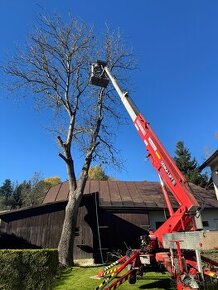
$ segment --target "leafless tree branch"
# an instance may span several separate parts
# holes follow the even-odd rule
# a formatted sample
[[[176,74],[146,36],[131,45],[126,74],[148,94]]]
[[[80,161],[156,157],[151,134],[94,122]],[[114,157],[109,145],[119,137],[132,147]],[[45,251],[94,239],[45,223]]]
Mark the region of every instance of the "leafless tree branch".
[[[11,79],[11,84],[8,88],[16,91],[25,89],[40,105],[54,110],[55,116],[59,116],[59,122],[50,130],[58,134],[57,141],[62,151],[59,156],[65,161],[69,183],[70,193],[69,201],[67,205],[63,230],[59,246],[59,259],[62,264],[73,265],[73,254],[72,250],[78,210],[88,175],[88,170],[93,159],[116,165],[120,164],[117,151],[112,142],[113,129],[118,123],[122,115],[118,104],[119,98],[115,97],[114,91],[110,84],[107,89],[93,87],[89,83],[89,77],[90,63],[98,58],[107,60],[109,68],[115,72],[118,78],[122,81],[126,79],[125,73],[133,68],[132,53],[129,53],[122,43],[120,34],[108,30],[105,34],[103,45],[94,35],[93,29],[71,17],[66,24],[58,15],[52,17],[40,16],[36,30],[29,37],[26,47],[2,67],[4,71]],[[72,152],[84,153],[84,163],[77,181],[75,170],[75,157]]]

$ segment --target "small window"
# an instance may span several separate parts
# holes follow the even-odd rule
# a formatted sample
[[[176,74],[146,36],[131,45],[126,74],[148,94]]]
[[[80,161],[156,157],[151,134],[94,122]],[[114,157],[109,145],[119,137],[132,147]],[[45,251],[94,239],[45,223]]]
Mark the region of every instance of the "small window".
[[[209,223],[210,222],[206,221],[201,222],[203,223],[203,227],[209,227]]]

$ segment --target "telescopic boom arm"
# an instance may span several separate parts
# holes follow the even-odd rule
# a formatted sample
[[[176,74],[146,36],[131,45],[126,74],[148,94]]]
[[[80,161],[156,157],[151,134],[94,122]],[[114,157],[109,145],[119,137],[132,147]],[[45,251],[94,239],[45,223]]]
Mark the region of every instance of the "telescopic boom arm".
[[[155,232],[160,240],[162,240],[162,234],[174,231],[195,229],[195,222],[193,216],[199,208],[199,204],[193,195],[191,190],[184,176],[177,167],[172,159],[155,134],[150,125],[139,111],[127,92],[122,90],[114,77],[111,73],[105,62],[98,61],[92,65],[91,83],[100,86],[106,87],[110,79],[122,102],[133,122],[139,134],[146,146],[148,157],[159,175],[162,183],[162,187],[166,186],[174,196],[179,205],[179,209],[174,213],[169,200],[167,202],[171,217]],[[166,189],[164,194],[167,194]]]

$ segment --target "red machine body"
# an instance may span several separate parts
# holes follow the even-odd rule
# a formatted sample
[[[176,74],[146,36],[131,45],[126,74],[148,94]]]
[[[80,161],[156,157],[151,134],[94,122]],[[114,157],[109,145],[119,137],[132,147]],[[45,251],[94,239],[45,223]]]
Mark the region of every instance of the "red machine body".
[[[199,204],[193,195],[189,186],[185,178],[177,167],[174,162],[158,139],[151,128],[148,122],[144,118],[140,113],[135,119],[134,124],[139,134],[146,146],[148,152],[148,156],[154,168],[155,168],[163,182],[163,191],[164,189],[164,185],[170,190],[179,205],[178,209],[174,212],[173,212],[166,190],[164,194],[169,211],[171,216],[164,224],[157,229],[154,233],[158,240],[160,245],[162,245],[162,238],[163,234],[180,231],[191,230],[196,230],[196,228],[194,216],[199,208]]]
[[[177,285],[177,290],[199,289],[196,281],[199,277],[198,264],[194,256],[188,257],[184,256],[180,248],[180,241],[172,241],[176,246],[168,252],[163,250],[163,236],[166,234],[183,231],[196,231],[196,226],[195,217],[200,206],[198,202],[193,195],[187,181],[155,134],[150,125],[138,110],[127,92],[122,91],[116,80],[112,75],[105,62],[97,61],[92,67],[91,83],[105,88],[110,80],[117,92],[123,104],[130,116],[141,138],[146,146],[147,156],[160,177],[162,189],[169,212],[170,216],[156,231],[152,232],[146,237],[140,250],[134,251],[130,257],[126,257],[125,263],[116,271],[118,275],[128,263],[132,265],[137,269],[141,269],[140,258],[145,253],[152,262],[161,264],[175,277]],[[165,185],[177,202],[178,206],[175,212],[172,206]],[[137,271],[131,271],[121,277],[119,284]],[[115,289],[117,284],[113,282],[112,287],[104,288],[107,286],[98,287],[95,289]]]

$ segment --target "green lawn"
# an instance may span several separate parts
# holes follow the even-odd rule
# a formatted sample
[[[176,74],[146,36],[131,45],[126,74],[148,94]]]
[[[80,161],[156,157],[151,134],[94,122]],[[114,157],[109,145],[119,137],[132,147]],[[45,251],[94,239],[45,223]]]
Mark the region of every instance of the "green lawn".
[[[96,274],[103,268],[93,267],[76,267],[69,269],[65,269],[61,274],[56,280],[56,283],[53,289],[56,290],[92,290],[100,284],[103,279],[95,279]],[[126,282],[117,289],[124,290],[148,289],[165,290],[172,290],[176,288],[170,288],[170,281],[169,277],[165,274],[155,273],[147,273],[141,278],[133,285],[131,285]]]
[[[103,269],[100,267],[74,267],[66,269],[60,273],[60,275],[56,278],[55,285],[53,288],[55,290],[94,290],[104,279],[96,279],[96,274]],[[130,285],[127,281],[117,289],[121,290],[134,290],[138,289],[163,290],[174,290],[175,288],[171,286],[171,281],[167,274],[156,273],[152,272],[147,272],[149,273],[144,273],[143,277],[138,280],[135,285]],[[202,254],[218,262],[218,251],[207,251]],[[214,285],[207,288],[208,289],[218,289],[218,284]]]

